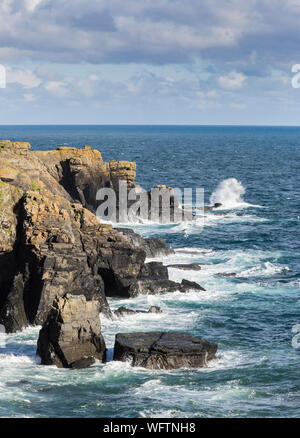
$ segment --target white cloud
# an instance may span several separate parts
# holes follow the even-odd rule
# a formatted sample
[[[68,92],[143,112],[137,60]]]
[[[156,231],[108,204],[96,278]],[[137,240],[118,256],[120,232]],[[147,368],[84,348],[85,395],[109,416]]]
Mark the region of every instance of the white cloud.
[[[71,96],[67,87],[67,83],[62,81],[50,81],[46,83],[45,83],[44,87],[46,91],[47,91],[55,97],[60,98],[67,98]]]
[[[267,0],[243,2],[239,0],[192,0],[186,2],[178,0],[89,0],[87,8],[87,0],[72,0],[72,3],[60,0],[2,0],[0,4],[0,58],[2,62],[10,58],[73,63],[85,61],[95,63],[114,63],[143,62],[154,64],[182,63],[191,62],[196,58],[204,58],[213,63],[226,61],[232,63],[246,59],[253,69],[258,62],[281,64],[289,62],[298,50],[300,43],[300,8],[298,0],[274,1]]]
[[[27,9],[31,12],[33,12],[36,8],[43,0],[25,0],[25,5]]]
[[[247,77],[242,73],[239,73],[235,71],[231,71],[228,75],[219,77],[218,80],[220,86],[225,89],[229,90],[233,90],[237,89],[242,88]]]
[[[20,85],[25,88],[34,88],[39,87],[39,86],[42,82],[41,80],[33,71],[29,70],[23,70],[13,69],[8,67],[7,70],[6,81],[7,79],[7,84],[11,83],[15,83]]]

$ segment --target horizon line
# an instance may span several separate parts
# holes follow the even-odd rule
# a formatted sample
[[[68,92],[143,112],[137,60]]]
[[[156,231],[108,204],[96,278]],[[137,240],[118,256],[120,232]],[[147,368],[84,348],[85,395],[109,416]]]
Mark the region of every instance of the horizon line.
[[[85,123],[25,123],[13,123],[1,124],[0,122],[0,127],[17,126],[79,126],[91,126],[95,127],[97,126],[101,127],[110,126],[145,126],[150,127],[154,126],[161,127],[167,126],[168,127],[175,127],[180,126],[193,127],[296,127],[300,127],[300,125],[292,125],[286,124],[282,125],[278,124],[206,124],[184,123],[148,123],[111,123],[101,124],[91,123],[93,124]]]

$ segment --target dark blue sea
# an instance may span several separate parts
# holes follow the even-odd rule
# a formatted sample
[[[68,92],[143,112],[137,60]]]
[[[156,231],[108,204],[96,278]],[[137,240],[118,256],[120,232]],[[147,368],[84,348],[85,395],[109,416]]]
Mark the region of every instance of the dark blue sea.
[[[113,309],[122,305],[147,310],[151,304],[161,306],[163,314],[142,314],[111,321],[101,318],[107,346],[112,350],[115,333],[120,332],[163,330],[183,331],[219,343],[218,360],[211,362],[207,369],[164,371],[151,371],[116,362],[97,364],[90,369],[75,371],[40,366],[35,356],[39,327],[32,327],[13,335],[0,335],[0,417],[300,417],[300,411],[300,323],[300,127],[100,126],[0,126],[0,138],[30,142],[33,149],[53,149],[59,146],[82,146],[86,144],[100,150],[105,160],[128,160],[137,162],[137,183],[148,189],[158,184],[181,188],[204,188],[206,204],[217,200],[223,204],[219,212],[227,215],[207,213],[203,220],[168,225],[146,224],[131,224],[142,236],[160,236],[176,249],[176,254],[163,260],[164,264],[181,263],[201,263],[202,271],[183,271],[169,268],[170,278],[177,280],[184,278],[199,282],[207,292],[176,293],[153,296],[142,296],[132,300],[109,300]],[[217,273],[236,273],[237,277],[220,277]]]

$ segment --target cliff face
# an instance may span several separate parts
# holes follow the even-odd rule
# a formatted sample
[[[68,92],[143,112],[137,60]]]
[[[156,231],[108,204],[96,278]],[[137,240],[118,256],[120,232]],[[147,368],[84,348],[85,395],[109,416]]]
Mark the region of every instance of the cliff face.
[[[70,148],[59,148],[54,151],[31,152],[29,143],[15,143],[8,141],[0,141],[0,322],[8,332],[13,332],[31,324],[44,324],[54,299],[64,297],[66,293],[75,295],[82,294],[89,300],[96,300],[99,304],[99,310],[109,316],[111,315],[106,296],[132,297],[138,294],[166,292],[178,289],[184,291],[183,286],[169,281],[167,270],[163,270],[158,266],[145,264],[146,253],[151,256],[173,252],[159,239],[143,239],[131,233],[119,231],[108,224],[101,224],[93,212],[96,207],[96,192],[103,187],[117,188],[119,180],[126,180],[129,188],[134,187],[135,175],[135,163],[113,161],[108,163],[103,162],[100,152],[87,147],[82,149]]]
[[[9,332],[18,330],[29,324],[42,324],[54,299],[67,293],[83,293],[88,300],[96,299],[100,304],[100,310],[110,316],[110,311],[105,294],[112,290],[121,295],[125,295],[132,281],[136,278],[145,259],[144,251],[132,245],[128,239],[109,225],[100,224],[96,216],[84,207],[89,207],[92,211],[96,206],[96,191],[102,187],[113,187],[117,182],[119,170],[121,178],[126,177],[126,165],[113,162],[111,172],[109,163],[103,162],[100,152],[87,147],[82,149],[70,148],[60,148],[54,151],[31,152],[29,143],[0,141],[0,321]],[[134,183],[135,173],[130,170],[128,178]]]
[[[60,147],[53,151],[37,151],[33,153],[46,167],[49,173],[66,191],[72,199],[80,203],[85,207],[94,212],[97,208],[98,204],[96,200],[96,194],[100,187],[114,188],[118,193],[118,188],[119,180],[126,180],[130,188],[134,187],[136,172],[136,163],[124,161],[116,162],[118,161],[104,162],[101,155],[98,150],[92,150],[90,146],[86,146],[82,149],[67,147]]]

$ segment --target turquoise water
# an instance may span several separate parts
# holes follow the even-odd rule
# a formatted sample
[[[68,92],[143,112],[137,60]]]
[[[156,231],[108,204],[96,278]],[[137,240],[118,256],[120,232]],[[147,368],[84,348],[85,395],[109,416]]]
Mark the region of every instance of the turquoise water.
[[[87,144],[100,149],[105,160],[122,159],[137,161],[137,182],[148,189],[160,183],[176,187],[204,187],[207,204],[213,192],[222,198],[227,216],[206,215],[204,226],[199,222],[158,226],[154,224],[134,225],[135,230],[145,236],[161,236],[177,250],[175,255],[163,260],[166,264],[196,262],[203,264],[201,271],[181,271],[169,268],[170,278],[177,280],[184,278],[199,282],[208,291],[137,298],[133,300],[110,300],[112,309],[124,304],[133,308],[146,309],[153,304],[161,306],[164,313],[126,317],[114,322],[102,318],[103,330],[111,358],[115,332],[147,330],[175,330],[188,332],[219,344],[218,360],[200,370],[150,371],[115,362],[95,366],[86,370],[72,371],[40,366],[34,355],[39,328],[33,327],[5,338],[0,333],[0,416],[5,417],[139,417],[289,417],[300,417],[300,349],[293,337],[292,328],[300,322],[300,252],[299,248],[300,208],[300,128],[266,127],[128,127],[118,126],[96,127],[5,127],[1,126],[0,138],[30,141],[34,150]],[[216,191],[218,184],[232,178],[240,182],[245,192],[236,194],[237,182],[231,180],[223,190]],[[221,277],[216,274],[222,272],[236,272],[238,277]]]

